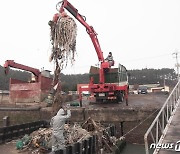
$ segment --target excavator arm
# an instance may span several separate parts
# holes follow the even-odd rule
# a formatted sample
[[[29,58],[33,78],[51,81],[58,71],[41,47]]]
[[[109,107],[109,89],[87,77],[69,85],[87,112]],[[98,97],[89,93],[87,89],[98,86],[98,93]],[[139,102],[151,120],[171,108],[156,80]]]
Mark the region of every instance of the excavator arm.
[[[23,70],[28,71],[34,74],[36,78],[36,81],[38,81],[38,78],[41,72],[37,69],[31,67],[16,63],[12,60],[6,60],[4,66],[5,70],[5,74],[9,73],[8,72],[9,67],[11,67]]]
[[[90,37],[95,48],[98,58],[98,59],[100,62],[104,62],[103,52],[102,52],[97,36],[97,34],[91,25],[90,27],[86,22],[84,17],[83,19],[83,16],[79,14],[77,9],[71,4],[66,0],[64,0],[58,3],[62,3],[61,8],[60,6],[59,12],[62,13],[64,12],[64,8],[68,10],[82,25],[86,28],[86,30]]]

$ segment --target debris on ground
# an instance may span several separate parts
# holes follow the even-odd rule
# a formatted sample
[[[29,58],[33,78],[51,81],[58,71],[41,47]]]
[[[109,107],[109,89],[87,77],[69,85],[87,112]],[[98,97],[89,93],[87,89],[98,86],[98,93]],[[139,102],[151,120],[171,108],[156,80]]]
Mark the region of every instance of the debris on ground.
[[[105,127],[101,125],[102,124],[96,122],[91,118],[89,117],[86,121],[82,126],[82,128],[86,129],[88,131],[93,135],[97,135],[98,146],[97,149],[102,150],[108,152],[113,152],[112,146],[115,146],[117,140],[115,136],[110,136],[109,132],[105,129]]]
[[[85,122],[81,125],[77,123],[73,124],[75,125],[65,124],[64,129],[65,146],[70,145],[71,145],[78,142],[82,142],[82,141],[87,139],[91,136],[96,135],[97,137],[97,145],[98,145],[97,149],[100,150],[100,149],[104,151],[111,152],[113,151],[111,147],[114,146],[117,140],[115,136],[111,137],[104,127],[99,123],[95,122],[92,118],[88,118],[86,122]],[[40,153],[46,153],[50,151],[51,149],[51,142],[52,128],[39,128],[39,129],[33,132],[28,136],[29,135],[26,135],[21,139],[16,142],[16,148],[20,151],[18,152],[23,152],[27,150],[30,151],[35,154]]]
[[[90,137],[91,135],[88,131],[82,128],[79,124],[74,124],[71,128],[71,126],[66,124],[64,128],[65,132],[65,134],[64,134],[66,142],[65,141],[66,145],[71,144],[78,142],[82,142],[81,141],[86,139]]]
[[[24,137],[16,142],[16,149],[21,150],[28,144],[31,139],[31,137],[26,134]]]
[[[21,151],[18,152],[32,151],[30,152],[36,154],[40,153],[44,153],[48,152],[51,148],[51,139],[52,129],[50,128],[39,128],[38,130],[33,132],[28,136],[27,134],[21,139],[16,142],[16,145],[16,149]],[[22,142],[24,137],[29,138],[28,142],[25,143],[27,144],[21,144],[21,140]],[[19,144],[21,145],[19,146],[17,146],[18,145],[20,145]]]

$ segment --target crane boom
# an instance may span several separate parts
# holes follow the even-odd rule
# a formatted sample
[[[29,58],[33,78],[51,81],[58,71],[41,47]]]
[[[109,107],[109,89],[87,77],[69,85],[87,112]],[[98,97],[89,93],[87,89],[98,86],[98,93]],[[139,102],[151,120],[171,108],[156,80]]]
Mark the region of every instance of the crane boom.
[[[64,8],[68,10],[82,25],[86,28],[86,30],[90,37],[95,48],[98,58],[100,62],[104,62],[103,52],[102,52],[97,36],[97,34],[92,26],[88,25],[82,15],[79,14],[77,9],[71,4],[66,0],[64,0],[60,8],[59,12],[62,13],[64,10]]]
[[[95,76],[90,78],[90,81],[87,88],[82,87],[80,86],[78,90],[79,90],[79,94],[80,106],[82,106],[82,91],[88,91],[96,97],[96,100],[100,100],[104,101],[109,100],[115,100],[116,102],[123,101],[124,97],[126,100],[126,105],[128,105],[128,85],[127,80],[120,85],[120,80],[116,81],[115,83],[107,82],[108,72],[110,76],[113,71],[112,72],[111,66],[114,66],[114,60],[112,65],[108,60],[104,59],[102,51],[97,37],[97,33],[95,31],[93,27],[86,23],[85,17],[78,13],[78,11],[72,4],[67,1],[69,0],[64,0],[60,2],[57,5],[61,4],[60,8],[58,8],[59,13],[55,14],[53,18],[53,22],[56,24],[60,16],[62,17],[66,17],[64,11],[65,13],[64,9],[68,10],[86,29],[87,33],[88,33],[95,48],[97,55],[98,59],[101,63],[99,68],[97,69],[98,73],[94,74]],[[99,79],[98,83],[95,83],[94,79],[96,78],[94,77],[99,75]],[[115,71],[118,76],[120,74],[119,70],[120,66]],[[105,81],[106,78],[106,83]]]
[[[42,73],[38,70],[40,69],[33,68],[25,65],[19,64],[14,62],[14,60],[6,60],[4,66],[6,74],[8,70],[8,66],[9,67],[17,68],[23,70],[28,71],[34,74],[36,78],[36,80],[37,82],[39,75]]]

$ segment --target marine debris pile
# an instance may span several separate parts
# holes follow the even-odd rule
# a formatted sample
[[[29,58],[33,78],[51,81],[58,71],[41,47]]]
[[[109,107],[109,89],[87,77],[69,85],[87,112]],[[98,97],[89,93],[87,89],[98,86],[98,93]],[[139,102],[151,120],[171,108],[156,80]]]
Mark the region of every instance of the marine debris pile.
[[[96,143],[97,147],[97,150],[103,149],[105,151],[111,152],[113,151],[111,147],[115,145],[116,141],[116,140],[115,136],[111,137],[104,127],[90,118],[88,118],[88,120],[84,123],[80,125],[81,124],[76,123],[72,125],[68,124],[65,124],[64,129],[65,144],[66,146],[71,145],[78,142],[82,142],[82,141],[87,139],[91,136],[96,135],[97,137]],[[29,135],[26,135],[22,138],[16,142],[16,147],[19,151],[20,152],[29,151],[32,153],[46,153],[50,151],[51,151],[51,142],[52,128],[39,128],[39,129],[33,132]]]

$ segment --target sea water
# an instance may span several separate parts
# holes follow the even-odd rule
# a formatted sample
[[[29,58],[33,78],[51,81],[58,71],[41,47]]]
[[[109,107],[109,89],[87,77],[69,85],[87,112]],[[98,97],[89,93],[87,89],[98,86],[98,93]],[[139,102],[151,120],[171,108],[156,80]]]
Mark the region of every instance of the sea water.
[[[121,153],[122,154],[145,154],[145,146],[143,145],[136,144],[126,143],[126,145]],[[151,154],[152,154],[152,151],[148,152]]]

